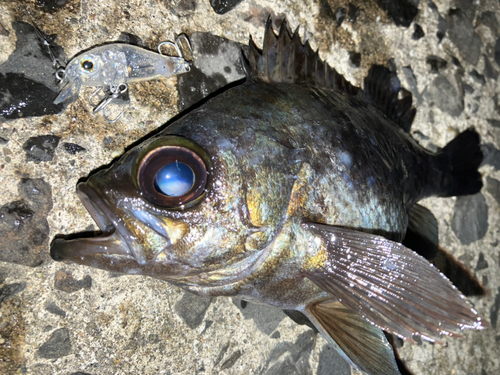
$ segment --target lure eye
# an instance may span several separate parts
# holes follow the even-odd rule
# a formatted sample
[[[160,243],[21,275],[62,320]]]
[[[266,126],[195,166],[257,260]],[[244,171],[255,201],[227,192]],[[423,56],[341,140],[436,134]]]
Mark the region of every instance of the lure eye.
[[[191,202],[204,193],[207,184],[208,178],[207,168],[202,158],[194,151],[186,147],[169,145],[156,148],[147,153],[140,163],[137,172],[137,178],[138,184],[146,199],[155,204],[168,208],[176,208]]]
[[[94,67],[94,63],[91,60],[87,59],[83,61],[82,60],[81,66],[84,70],[89,72],[93,71]]]

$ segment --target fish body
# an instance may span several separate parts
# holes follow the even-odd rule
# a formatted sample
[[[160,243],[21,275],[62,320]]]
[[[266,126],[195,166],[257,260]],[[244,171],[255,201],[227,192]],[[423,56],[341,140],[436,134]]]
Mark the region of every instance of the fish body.
[[[93,48],[74,57],[68,64],[64,70],[64,77],[61,84],[63,88],[54,101],[57,104],[65,101],[77,95],[82,86],[89,86],[108,87],[148,80],[153,80],[190,71],[190,64],[182,57],[175,57],[164,55],[132,45],[123,43],[112,43]]]
[[[408,227],[410,213],[418,200],[428,196],[473,193],[482,187],[477,169],[481,158],[476,132],[465,132],[437,155],[419,147],[406,130],[414,115],[410,98],[398,99],[399,83],[392,72],[380,67],[371,70],[363,91],[355,88],[317,58],[308,45],[302,45],[297,35],[289,36],[285,23],[277,37],[268,24],[262,53],[251,43],[246,69],[249,79],[243,84],[223,92],[171,124],[161,132],[126,153],[108,169],[97,172],[77,187],[77,193],[103,233],[99,237],[66,241],[56,238],[51,249],[51,257],[118,272],[147,275],[173,283],[201,296],[231,296],[302,313],[353,366],[372,374],[399,374],[392,350],[381,330],[412,341],[415,334],[436,342],[440,334],[453,335],[464,328],[481,329],[483,323],[468,301],[429,262],[401,244]],[[455,150],[466,150],[467,168],[451,168],[465,163]],[[389,93],[378,96],[380,87],[389,87]],[[174,183],[189,180],[187,188]],[[384,110],[380,103],[389,103]]]

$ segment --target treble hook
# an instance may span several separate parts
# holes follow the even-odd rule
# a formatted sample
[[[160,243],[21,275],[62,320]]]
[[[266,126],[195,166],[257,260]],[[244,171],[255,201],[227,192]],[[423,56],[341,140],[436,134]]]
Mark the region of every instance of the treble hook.
[[[105,97],[97,104],[93,110],[93,113],[96,113],[102,110],[103,116],[108,123],[112,124],[116,122],[121,118],[125,111],[126,110],[122,110],[118,116],[113,120],[109,118],[106,113],[106,109],[112,101],[116,99],[121,95],[125,93],[128,89],[128,85],[124,83],[120,83],[119,85],[109,85],[109,94]],[[89,98],[89,104],[94,105],[92,102],[92,98],[103,88],[99,87]]]
[[[190,54],[192,55],[192,47],[188,38],[185,34],[180,34],[180,35],[176,37],[175,42],[167,41],[161,42],[158,46],[158,52],[162,55],[161,48],[164,45],[168,45],[174,47],[177,53],[178,57],[186,59],[185,58],[183,52],[182,54],[182,49],[179,47],[182,46],[181,39],[182,41],[182,39],[186,41]]]

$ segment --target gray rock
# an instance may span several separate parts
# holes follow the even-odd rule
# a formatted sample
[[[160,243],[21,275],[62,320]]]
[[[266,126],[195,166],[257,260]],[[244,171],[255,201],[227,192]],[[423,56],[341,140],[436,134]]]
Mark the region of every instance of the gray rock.
[[[478,23],[486,26],[490,28],[493,33],[497,36],[498,36],[499,29],[499,25],[494,12],[488,11],[486,11],[481,14],[478,18]]]
[[[481,165],[490,165],[497,170],[500,170],[500,150],[497,149],[493,144],[489,143],[481,145],[481,149],[482,151],[484,156]]]
[[[329,345],[324,345],[320,353],[319,361],[317,369],[317,375],[351,375],[351,367],[339,353]]]
[[[497,202],[500,207],[500,181],[497,180],[489,177],[487,177],[486,180],[487,184],[486,185],[486,191],[490,194],[491,194],[493,198],[497,201]]]
[[[242,355],[243,353],[240,351],[242,350],[236,350],[235,352],[231,354],[231,355],[221,366],[221,370],[225,370],[230,368],[234,366],[234,365],[237,361]]]
[[[50,302],[45,306],[45,310],[53,314],[60,316],[64,318],[66,317],[66,312],[57,306],[55,302]]]
[[[49,359],[55,359],[63,357],[69,355],[72,347],[70,337],[70,331],[66,328],[60,328],[53,332],[51,336],[48,341],[41,345],[37,352],[37,355],[42,358]]]
[[[500,66],[500,38],[496,40],[494,52],[494,57],[496,64]]]
[[[436,73],[440,72],[439,71],[444,69],[447,65],[447,61],[444,59],[438,56],[434,55],[428,55],[426,59],[426,63],[430,66],[431,70],[431,72]]]
[[[27,284],[24,282],[20,283],[7,284],[1,288],[0,289],[0,304],[6,299],[15,295],[21,292],[26,288]]]
[[[485,67],[484,65],[484,75],[489,78],[496,80],[498,77],[498,73],[494,68],[490,61],[486,55],[483,55]]]
[[[60,141],[60,137],[52,135],[44,135],[42,136],[32,137],[27,140],[23,145],[23,149],[26,153],[26,161],[32,161],[36,164],[43,162],[51,161],[53,159],[55,151]]]
[[[200,297],[190,293],[186,292],[180,300],[175,304],[174,309],[176,313],[180,316],[189,328],[194,329],[200,325],[203,321],[206,312],[212,301],[212,298]]]
[[[461,9],[451,9],[447,18],[448,24],[448,37],[458,48],[461,54],[462,58],[472,65],[476,65],[478,63],[481,51],[481,39],[474,29],[472,22]]]
[[[66,142],[62,144],[63,147],[66,152],[72,155],[74,155],[80,152],[85,152],[86,150],[85,148],[77,144],[73,143],[68,143]]]
[[[419,105],[422,101],[422,96],[419,92],[418,90],[417,81],[411,66],[404,66],[403,68],[403,72],[405,76],[407,83],[412,94],[417,100],[417,105]]]
[[[481,75],[476,69],[472,69],[472,70],[470,73],[471,77],[478,83],[482,85],[486,84],[486,81],[484,75]]]
[[[459,91],[457,87],[450,82],[446,76],[438,75],[433,81],[429,87],[426,94],[427,98],[431,104],[433,104],[441,110],[455,117],[459,116],[463,112],[464,106],[463,93]]]
[[[239,3],[243,1],[244,0],[210,0],[210,3],[215,13],[220,14],[224,14],[235,8]]]
[[[49,231],[48,223],[46,218],[53,205],[51,187],[42,179],[22,179],[18,185],[18,192],[21,197],[21,200],[10,202],[0,208],[0,249],[0,261],[11,262],[33,267],[40,265],[44,261],[50,259],[47,251]]]
[[[480,255],[479,256],[475,270],[475,271],[479,271],[488,268],[488,262],[485,260],[484,255],[482,252],[478,254]]]
[[[484,197],[480,192],[479,194],[458,197],[454,207],[454,213],[451,222],[451,228],[462,244],[467,245],[472,243],[484,237],[488,229],[488,207]]]
[[[493,304],[490,311],[490,322],[493,328],[497,328],[497,322],[500,309],[500,288],[498,288],[494,303]]]
[[[91,276],[87,275],[83,279],[79,280],[75,279],[70,273],[59,269],[55,276],[54,283],[54,288],[68,293],[72,293],[82,289],[90,289],[92,285],[92,280]]]
[[[419,24],[415,23],[414,24],[414,31],[412,35],[412,39],[415,40],[421,39],[421,38],[425,36],[425,34],[422,28]]]

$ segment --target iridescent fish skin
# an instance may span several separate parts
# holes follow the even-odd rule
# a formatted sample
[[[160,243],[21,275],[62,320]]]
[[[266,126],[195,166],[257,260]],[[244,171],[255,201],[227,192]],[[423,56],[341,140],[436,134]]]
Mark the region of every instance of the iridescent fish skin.
[[[119,43],[112,43],[93,48],[73,58],[64,69],[64,78],[60,85],[64,87],[53,102],[57,104],[77,96],[81,86],[95,86],[102,87],[117,86],[123,83],[130,83],[148,80],[153,80],[174,75],[190,72],[190,63],[182,57],[175,57],[164,55],[129,44]]]
[[[332,69],[325,66],[307,45],[302,45],[297,35],[289,36],[285,22],[277,37],[268,22],[262,54],[251,41],[247,66],[247,81],[218,95],[174,122],[155,136],[130,150],[109,168],[98,172],[77,186],[77,193],[103,233],[100,237],[69,240],[55,239],[51,249],[51,257],[116,272],[147,275],[171,282],[199,295],[210,296],[234,296],[258,303],[301,312],[353,366],[370,374],[399,374],[391,348],[381,330],[392,333],[411,341],[415,335],[437,342],[441,334],[452,336],[463,329],[481,329],[484,324],[471,305],[450,282],[423,258],[401,244],[408,226],[409,211],[416,209],[415,203],[426,196],[474,193],[482,187],[477,168],[482,158],[477,133],[470,131],[461,134],[439,153],[433,154],[420,147],[407,131],[415,114],[408,96],[398,99],[400,90],[398,78],[383,67],[374,68],[365,82],[365,91],[353,87]],[[191,193],[180,196],[162,194],[155,181],[158,169],[173,162],[189,165],[195,176]],[[381,86],[390,90],[378,97]],[[427,212],[418,208],[421,217]],[[379,109],[385,103],[385,114]]]

